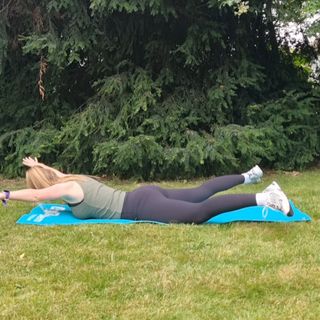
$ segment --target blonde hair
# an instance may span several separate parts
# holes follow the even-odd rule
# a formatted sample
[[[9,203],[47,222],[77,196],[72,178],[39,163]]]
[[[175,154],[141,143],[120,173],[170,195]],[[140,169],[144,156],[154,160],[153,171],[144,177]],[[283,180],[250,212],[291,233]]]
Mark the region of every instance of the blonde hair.
[[[26,182],[28,187],[34,189],[39,189],[48,187],[56,184],[59,183],[70,181],[82,181],[86,179],[86,176],[82,175],[65,175],[64,177],[60,177],[52,170],[44,168],[40,166],[35,166],[33,167],[32,167],[26,171]]]

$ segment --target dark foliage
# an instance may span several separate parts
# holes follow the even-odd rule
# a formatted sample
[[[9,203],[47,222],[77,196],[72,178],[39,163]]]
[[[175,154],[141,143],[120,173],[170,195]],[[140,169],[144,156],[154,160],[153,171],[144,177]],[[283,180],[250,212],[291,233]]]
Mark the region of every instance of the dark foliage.
[[[198,0],[175,1],[159,0],[54,0],[48,1],[17,0],[5,2],[0,11],[0,171],[10,177],[22,173],[21,158],[27,155],[39,156],[44,161],[55,164],[68,171],[150,179],[190,177],[225,173],[242,170],[261,162],[266,166],[290,170],[311,165],[319,158],[320,142],[319,89],[309,82],[307,72],[297,64],[297,52],[294,56],[290,50],[279,46],[271,13],[273,8],[281,11],[281,4],[269,0],[244,2],[211,0],[206,2]],[[313,52],[309,50],[310,57],[304,53],[301,59],[308,62]],[[295,1],[296,9],[302,3]]]

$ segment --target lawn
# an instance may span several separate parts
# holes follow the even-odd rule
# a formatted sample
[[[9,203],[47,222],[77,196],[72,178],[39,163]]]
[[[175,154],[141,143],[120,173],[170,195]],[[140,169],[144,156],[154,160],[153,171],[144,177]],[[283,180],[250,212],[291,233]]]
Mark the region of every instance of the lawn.
[[[259,223],[237,223],[226,225],[171,225],[167,226],[151,225],[93,225],[61,227],[41,227],[15,225],[17,218],[32,208],[33,204],[13,202],[6,208],[0,208],[0,319],[179,319],[319,319],[320,315],[320,205],[319,201],[320,187],[320,169],[290,173],[280,172],[268,172],[260,185],[236,187],[232,192],[257,192],[276,179],[296,205],[312,217],[312,223],[279,224]],[[191,187],[203,182],[199,181],[162,182],[163,187]],[[138,183],[114,180],[108,184],[127,190],[133,189]],[[1,188],[23,187],[22,181],[1,181]]]

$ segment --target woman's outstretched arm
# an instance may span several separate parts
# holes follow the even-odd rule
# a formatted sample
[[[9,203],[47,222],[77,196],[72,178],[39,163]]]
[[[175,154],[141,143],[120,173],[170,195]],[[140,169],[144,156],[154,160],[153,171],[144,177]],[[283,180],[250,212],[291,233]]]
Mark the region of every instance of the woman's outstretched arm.
[[[16,191],[11,191],[9,197],[10,200],[18,200],[23,201],[38,202],[48,200],[55,200],[59,199],[72,202],[79,199],[79,193],[74,188],[74,182],[70,181],[71,182],[66,182],[57,184],[46,188],[40,189],[24,189]],[[0,192],[0,200],[4,200],[8,198],[8,192]]]
[[[55,173],[58,177],[62,177],[66,176],[65,174],[56,169],[39,162],[38,161],[36,157],[34,158],[30,157],[27,157],[23,158],[23,164],[28,167],[41,166],[43,168],[54,171]]]

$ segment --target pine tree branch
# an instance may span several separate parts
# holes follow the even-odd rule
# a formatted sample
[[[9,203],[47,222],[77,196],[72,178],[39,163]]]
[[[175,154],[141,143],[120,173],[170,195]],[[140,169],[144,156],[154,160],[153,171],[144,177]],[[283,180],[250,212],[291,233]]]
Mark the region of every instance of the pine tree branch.
[[[10,1],[6,4],[8,5],[4,5],[4,0],[3,2],[3,6],[1,10],[0,8],[0,14],[9,8],[10,4],[15,0],[8,0]]]

